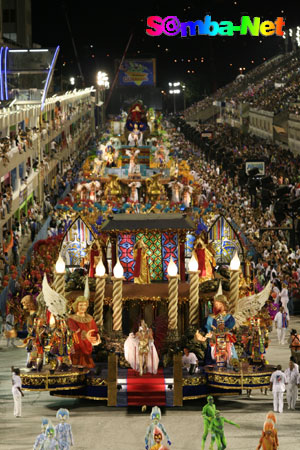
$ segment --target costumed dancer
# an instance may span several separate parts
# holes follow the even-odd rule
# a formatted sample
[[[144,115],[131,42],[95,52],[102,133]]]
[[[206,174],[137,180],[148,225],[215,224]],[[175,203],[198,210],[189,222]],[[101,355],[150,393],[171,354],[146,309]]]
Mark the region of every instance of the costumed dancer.
[[[72,366],[71,355],[71,351],[73,344],[72,336],[72,332],[69,330],[65,319],[55,319],[54,325],[49,343],[50,347],[49,358],[51,357],[55,359],[53,365],[55,370],[62,371],[68,370]]]
[[[227,313],[228,305],[227,299],[225,295],[218,295],[214,298],[213,309],[213,315],[208,316],[205,326],[209,334],[211,333],[211,338],[210,342],[212,359],[215,360],[218,366],[224,366],[229,364],[231,358],[239,359],[234,346],[234,342],[236,342],[236,338],[230,331],[235,325],[235,319],[231,314]]]
[[[55,430],[52,424],[49,424],[46,429],[45,434],[46,437],[45,438],[44,442],[42,443],[41,450],[60,450],[60,446],[58,442],[55,438]]]
[[[220,415],[220,411],[216,410],[215,415],[211,423],[212,440],[211,447],[213,450],[214,442],[216,441],[218,450],[225,450],[227,446],[227,443],[224,432],[224,423],[228,423],[237,427],[238,429],[241,426],[231,421]]]
[[[46,438],[46,429],[47,427],[50,423],[49,419],[45,418],[42,418],[41,431],[42,431],[37,437],[34,444],[33,449],[34,450],[41,450],[43,444]]]
[[[126,150],[126,155],[129,156],[130,160],[129,161],[129,166],[128,173],[129,175],[134,174],[138,172],[137,160],[137,156],[140,152],[140,150]]]
[[[172,189],[172,200],[170,200],[174,203],[180,203],[180,198],[183,187],[183,186],[177,179],[167,185]]]
[[[183,191],[183,203],[186,208],[189,208],[191,203],[191,197],[193,190],[194,189],[190,186],[184,186]]]
[[[128,138],[128,145],[133,146],[142,146],[143,144],[143,135],[142,131],[139,130],[139,127],[137,123],[136,122],[133,126],[133,130],[129,133]]]
[[[163,435],[160,429],[156,427],[155,428],[153,434],[153,438],[155,442],[155,444],[149,449],[152,450],[168,450],[168,448],[163,445],[162,446]]]
[[[27,353],[27,362],[26,364],[27,368],[32,368],[36,360],[36,356],[34,356],[35,327],[36,323],[37,306],[33,299],[31,295],[27,295],[22,298],[21,303],[23,308],[28,314],[26,321],[27,331],[28,335],[23,342],[26,347]]]
[[[271,411],[267,413],[266,418],[266,422],[268,421],[273,422],[274,428],[274,432],[275,438],[276,450],[279,445],[277,429],[276,427],[277,425],[277,421],[276,416],[273,411]]]
[[[261,318],[257,316],[253,316],[248,320],[247,325],[247,335],[245,336],[246,350],[247,354],[251,359],[253,363],[260,363],[264,358],[264,354],[266,353],[266,349],[268,345],[268,331]]]
[[[140,182],[133,182],[128,185],[128,186],[130,189],[130,197],[129,197],[132,202],[137,203],[139,201],[138,194],[138,188],[142,187]]]
[[[161,418],[161,411],[159,407],[155,406],[152,409],[150,416],[150,419],[152,422],[147,429],[145,437],[145,448],[146,450],[150,450],[151,448],[157,444],[157,443],[154,438],[154,430],[157,428],[156,433],[160,431],[162,434],[162,440],[164,437],[167,441],[168,445],[172,445],[169,437],[162,423],[160,422]],[[153,448],[156,449],[156,447]]]
[[[56,418],[59,419],[60,423],[56,425],[55,430],[55,437],[59,443],[60,447],[60,450],[69,450],[71,445],[72,447],[74,444],[73,438],[72,429],[71,425],[66,422],[69,418],[69,412],[67,409],[61,408],[57,411]]]
[[[148,284],[151,282],[150,277],[149,262],[149,258],[147,252],[147,246],[141,237],[135,244],[133,248],[133,255],[135,262],[135,266],[133,274],[134,279],[134,283],[139,284]]]
[[[207,403],[202,409],[202,413],[204,429],[202,437],[201,450],[204,450],[205,446],[205,444],[209,431],[211,431],[211,425],[212,421],[215,417],[216,409],[214,402],[214,400],[212,396],[208,396],[207,399]],[[210,448],[212,448],[212,440],[211,443]]]
[[[44,349],[47,342],[49,333],[48,332],[48,327],[44,318],[40,317],[34,319],[33,333],[30,337],[32,345],[31,349],[30,354],[29,360],[26,367],[34,367],[37,371],[41,371],[43,366],[44,354]]]
[[[256,450],[277,450],[278,446],[278,442],[277,433],[274,423],[270,420],[266,420],[264,424],[262,434],[258,445]]]
[[[153,337],[152,330],[148,328],[144,320],[142,320],[138,331],[136,334],[130,333],[124,344],[124,352],[125,358],[132,368],[134,370],[139,371],[141,377],[143,374],[148,372],[156,374],[157,372],[159,361],[158,355],[155,347]]]

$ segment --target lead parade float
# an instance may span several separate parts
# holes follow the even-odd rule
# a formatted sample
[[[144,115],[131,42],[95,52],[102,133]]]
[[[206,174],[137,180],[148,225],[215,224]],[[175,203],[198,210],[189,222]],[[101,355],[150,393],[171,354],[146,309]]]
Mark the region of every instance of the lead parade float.
[[[9,301],[8,308],[13,309],[20,322],[25,321],[27,333],[23,346],[27,349],[27,367],[21,371],[23,390],[49,391],[51,395],[107,401],[108,406],[144,405],[153,406],[182,406],[184,400],[198,399],[209,395],[235,395],[245,390],[267,388],[273,369],[264,358],[271,322],[266,306],[271,290],[270,283],[259,293],[253,292],[248,250],[238,232],[216,206],[203,211],[193,206],[201,188],[197,176],[191,172],[187,161],[180,161],[172,147],[170,136],[161,126],[161,117],[152,111],[147,112],[141,102],[136,102],[123,120],[111,122],[111,133],[105,133],[84,164],[82,177],[76,188],[56,208],[55,214],[64,226],[63,233],[36,243],[29,269],[23,273],[18,294]],[[187,348],[197,356],[199,365],[191,365],[189,371],[182,368],[182,348]]]

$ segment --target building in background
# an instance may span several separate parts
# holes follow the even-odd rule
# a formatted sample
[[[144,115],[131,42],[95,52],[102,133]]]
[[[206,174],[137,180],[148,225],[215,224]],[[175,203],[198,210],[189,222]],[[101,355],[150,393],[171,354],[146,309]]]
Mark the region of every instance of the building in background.
[[[4,42],[11,43],[21,47],[28,48],[32,46],[32,31],[31,8],[31,0],[0,0],[0,27],[2,31],[2,38]]]

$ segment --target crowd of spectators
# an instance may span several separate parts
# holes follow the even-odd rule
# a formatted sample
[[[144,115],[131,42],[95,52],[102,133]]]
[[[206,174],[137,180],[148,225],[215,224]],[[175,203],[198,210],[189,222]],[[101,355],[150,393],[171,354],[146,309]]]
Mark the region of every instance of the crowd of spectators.
[[[4,276],[10,274],[10,264],[18,266],[20,259],[20,252],[21,242],[34,242],[45,220],[51,215],[51,221],[49,227],[55,228],[56,232],[60,231],[60,225],[55,213],[54,208],[58,201],[69,186],[71,190],[78,181],[78,176],[81,172],[82,163],[86,157],[86,150],[79,153],[77,159],[71,156],[63,163],[62,172],[58,172],[55,179],[55,183],[51,186],[44,184],[44,200],[40,203],[34,195],[26,213],[22,210],[20,213],[20,219],[13,218],[10,231],[6,224],[3,229],[3,250],[0,251],[0,287]],[[9,251],[11,248],[11,256]]]
[[[244,75],[238,76],[233,82],[218,90],[211,96],[193,105],[185,111],[186,118],[191,114],[198,113],[212,105],[215,100],[219,100],[229,102],[235,105],[242,103],[248,103],[251,107],[274,112],[276,114],[284,110],[290,110],[290,112],[298,113],[298,106],[294,104],[298,101],[298,88],[300,80],[300,60],[298,54],[293,54],[293,58],[291,55],[279,55],[278,59],[273,59],[257,67],[253,70]],[[276,62],[272,71],[265,70],[269,68]]]
[[[277,300],[284,287],[288,288],[290,298],[295,297],[299,293],[300,267],[300,251],[292,232],[292,219],[288,214],[276,215],[276,207],[277,197],[270,195],[267,204],[259,194],[260,188],[256,188],[255,202],[245,174],[245,161],[259,159],[265,162],[266,176],[270,176],[272,181],[272,192],[276,194],[276,189],[288,186],[288,198],[283,199],[287,203],[300,196],[300,181],[299,176],[300,158],[274,144],[253,136],[241,134],[240,130],[222,124],[210,125],[209,129],[213,134],[213,139],[208,142],[201,137],[201,131],[208,131],[204,125],[199,125],[196,129],[188,125],[181,119],[175,119],[177,130],[176,136],[178,153],[179,158],[188,160],[190,167],[197,176],[197,181],[201,186],[201,192],[198,198],[198,206],[205,209],[209,207],[216,211],[218,206],[228,220],[235,223],[255,248],[259,259],[252,261],[255,277],[255,288],[259,291],[268,279],[272,279],[274,288],[273,292]],[[288,306],[292,311],[293,302],[289,302]],[[276,230],[272,228],[283,228]]]

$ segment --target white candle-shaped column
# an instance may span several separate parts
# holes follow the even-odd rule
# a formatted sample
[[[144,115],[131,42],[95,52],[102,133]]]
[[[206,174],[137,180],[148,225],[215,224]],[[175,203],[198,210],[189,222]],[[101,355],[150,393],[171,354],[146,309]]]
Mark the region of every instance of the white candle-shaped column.
[[[229,313],[234,314],[234,313],[236,309],[239,297],[239,277],[240,261],[237,253],[236,251],[230,263],[230,286],[229,307]]]
[[[124,278],[122,273],[124,273],[123,268],[118,259],[113,271],[114,276],[112,277],[113,285],[113,331],[122,331],[122,287]]]
[[[178,279],[179,279],[177,266],[174,262],[172,256],[167,269],[168,273],[168,293],[169,299],[168,308],[168,325],[169,331],[172,330],[176,331],[178,324]]]
[[[199,301],[199,277],[198,262],[194,254],[190,260],[189,265],[190,284],[189,295],[189,324],[192,326],[196,326],[198,323]]]
[[[65,292],[65,263],[61,255],[59,255],[58,259],[55,266],[55,274],[54,285],[56,292],[64,296]]]
[[[105,267],[101,258],[99,262],[96,267],[96,288],[94,306],[94,318],[99,330],[103,328],[103,309],[104,305],[105,285],[107,276],[105,272]]]

